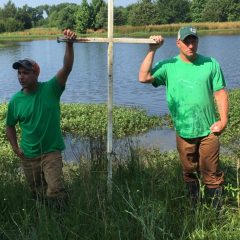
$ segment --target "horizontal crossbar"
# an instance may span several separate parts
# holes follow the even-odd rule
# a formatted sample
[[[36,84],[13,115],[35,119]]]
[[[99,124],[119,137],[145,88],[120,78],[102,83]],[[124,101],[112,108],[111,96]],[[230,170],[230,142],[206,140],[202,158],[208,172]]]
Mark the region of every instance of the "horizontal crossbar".
[[[58,37],[57,40],[57,42],[66,42],[83,43],[94,43],[92,42],[100,43],[106,43],[110,42],[117,43],[125,43],[142,44],[157,44],[155,41],[149,38],[77,38],[73,40],[70,40],[66,38],[62,37]]]

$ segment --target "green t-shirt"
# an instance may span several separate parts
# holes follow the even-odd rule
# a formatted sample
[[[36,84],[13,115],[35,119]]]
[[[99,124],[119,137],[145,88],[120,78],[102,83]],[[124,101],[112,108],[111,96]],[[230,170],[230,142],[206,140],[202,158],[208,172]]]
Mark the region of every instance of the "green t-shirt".
[[[46,82],[39,82],[37,90],[33,93],[27,94],[22,91],[17,92],[11,99],[8,105],[8,110],[6,122],[6,126],[15,126],[18,122],[21,129],[21,140],[20,145],[26,157],[34,157],[42,155],[42,154],[59,150],[60,151],[64,149],[65,147],[60,127],[60,97],[65,88],[60,86],[55,76],[54,78]]]
[[[203,56],[198,54],[197,57],[193,63],[188,63],[181,60],[180,55],[167,60],[157,63],[152,70],[152,74],[154,78],[153,86],[157,87],[165,84],[167,92],[167,101],[170,113],[171,114],[176,131],[181,137],[188,138],[194,138],[203,136],[207,136],[210,132],[210,128],[213,123],[216,122],[216,113],[214,101],[214,92],[224,88],[226,85],[221,69],[217,61],[212,58]]]

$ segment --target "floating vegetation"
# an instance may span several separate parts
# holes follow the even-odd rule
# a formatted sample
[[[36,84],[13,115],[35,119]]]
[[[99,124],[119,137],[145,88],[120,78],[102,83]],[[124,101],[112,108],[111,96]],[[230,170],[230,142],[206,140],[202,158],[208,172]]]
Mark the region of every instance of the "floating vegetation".
[[[76,136],[87,137],[96,137],[105,136],[107,133],[107,104],[75,104],[62,104],[61,108],[62,110],[62,118],[61,123],[62,129],[64,133],[69,133]],[[147,131],[152,128],[162,126],[163,122],[158,116],[148,116],[146,112],[142,109],[129,107],[119,106],[115,106],[113,109],[113,131],[114,137],[119,138],[131,135],[136,135]]]

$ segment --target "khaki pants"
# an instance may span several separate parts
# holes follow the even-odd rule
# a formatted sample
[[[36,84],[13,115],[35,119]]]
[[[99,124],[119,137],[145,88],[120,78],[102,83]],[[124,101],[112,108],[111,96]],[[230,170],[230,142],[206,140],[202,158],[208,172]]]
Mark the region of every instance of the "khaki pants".
[[[28,185],[30,186],[31,190],[35,196],[46,196],[51,198],[54,197],[60,197],[65,195],[63,180],[63,174],[62,170],[63,164],[60,150],[55,152],[51,152],[43,155],[39,157],[31,158],[26,158],[22,159],[22,164]]]
[[[204,184],[209,188],[218,188],[224,181],[224,173],[219,170],[219,151],[220,147],[219,140],[217,136],[213,134],[209,134],[208,136],[191,139],[186,139],[181,137],[177,135],[176,137],[177,147],[182,165],[183,169],[183,177],[185,182],[197,182],[200,173]]]

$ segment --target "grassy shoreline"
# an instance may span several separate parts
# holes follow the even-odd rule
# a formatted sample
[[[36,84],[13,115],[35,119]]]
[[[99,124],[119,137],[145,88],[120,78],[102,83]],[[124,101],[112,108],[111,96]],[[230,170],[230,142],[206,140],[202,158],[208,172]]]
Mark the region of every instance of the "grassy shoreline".
[[[207,23],[188,23],[170,24],[158,25],[136,26],[116,26],[114,29],[114,37],[148,37],[151,35],[160,34],[165,36],[169,36],[176,35],[176,33],[181,26],[192,25],[197,27],[200,35],[213,35],[240,34],[240,22],[232,22],[212,23]],[[49,39],[54,39],[62,35],[62,31],[56,28],[48,28],[41,27],[37,28],[33,28],[28,30],[18,32],[6,33],[0,33],[0,42],[9,41],[17,41]],[[107,30],[103,29],[95,32],[89,29],[86,34],[78,34],[79,37],[107,37]]]

